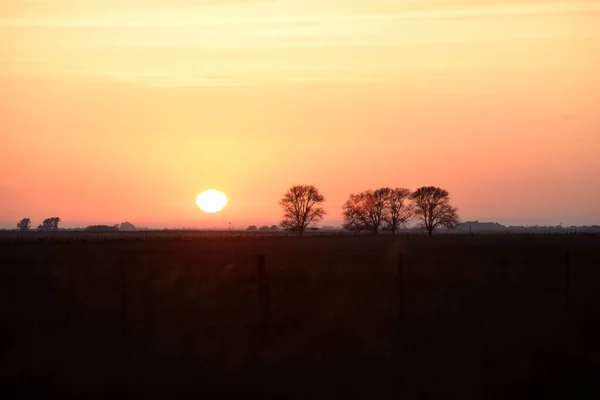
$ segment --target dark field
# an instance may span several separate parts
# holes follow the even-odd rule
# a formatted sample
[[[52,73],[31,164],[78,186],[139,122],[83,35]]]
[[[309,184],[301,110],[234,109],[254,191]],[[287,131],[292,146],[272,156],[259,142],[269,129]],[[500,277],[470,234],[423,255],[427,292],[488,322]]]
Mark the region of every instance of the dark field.
[[[34,241],[0,243],[0,398],[22,398],[29,394],[81,398],[134,397],[139,398],[244,395],[295,398],[317,397],[338,398],[600,398],[600,282],[600,236],[511,236],[293,237],[185,238],[109,241],[85,240],[71,241]],[[267,291],[259,291],[256,254],[265,254],[271,301],[270,314],[266,312]],[[403,312],[400,318],[401,296],[398,262],[400,252],[403,260]],[[570,279],[565,279],[566,251],[570,254]]]

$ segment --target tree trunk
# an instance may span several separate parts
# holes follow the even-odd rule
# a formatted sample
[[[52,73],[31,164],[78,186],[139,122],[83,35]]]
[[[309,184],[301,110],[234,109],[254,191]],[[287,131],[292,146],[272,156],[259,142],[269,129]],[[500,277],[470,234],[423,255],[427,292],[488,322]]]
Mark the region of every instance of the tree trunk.
[[[429,236],[432,236],[433,234],[433,229],[428,228],[428,232]]]

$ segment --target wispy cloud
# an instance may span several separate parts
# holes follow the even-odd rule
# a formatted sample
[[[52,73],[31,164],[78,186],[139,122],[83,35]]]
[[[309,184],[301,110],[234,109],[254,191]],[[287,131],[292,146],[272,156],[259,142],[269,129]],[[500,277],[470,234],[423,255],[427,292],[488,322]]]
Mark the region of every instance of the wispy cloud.
[[[551,40],[600,39],[600,3],[596,1],[534,0],[461,0],[386,1],[382,0],[255,0],[203,1],[177,0],[167,3],[156,0],[87,0],[63,0],[30,2],[14,0],[2,0],[3,12],[0,18],[0,35],[5,39],[0,54],[5,61],[0,67],[0,73],[73,73],[147,82],[193,82],[197,84],[228,84],[232,81],[206,78],[223,71],[235,81],[249,83],[285,79],[292,81],[313,80],[333,80],[390,79],[391,71],[419,65],[423,68],[442,63],[452,66],[457,60],[446,60],[439,51],[452,52],[461,64],[473,64],[473,55],[463,52],[463,46],[474,46],[479,52],[485,43],[508,43],[522,40],[526,43]]]
[[[595,13],[600,12],[600,3],[594,0],[567,1],[563,0],[509,0],[505,1],[491,0],[451,1],[427,0],[413,1],[343,0],[320,0],[286,1],[266,0],[192,1],[148,2],[127,0],[121,1],[67,1],[31,0],[40,7],[18,7],[26,1],[3,0],[2,4],[5,9],[0,20],[0,25],[13,26],[132,27],[243,25],[253,25],[291,23],[316,23],[361,20],[448,19],[459,18],[503,17],[501,16]]]

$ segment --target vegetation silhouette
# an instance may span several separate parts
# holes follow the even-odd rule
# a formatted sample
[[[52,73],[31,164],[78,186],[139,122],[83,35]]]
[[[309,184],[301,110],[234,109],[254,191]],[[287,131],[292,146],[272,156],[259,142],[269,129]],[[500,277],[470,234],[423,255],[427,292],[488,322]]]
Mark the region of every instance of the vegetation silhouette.
[[[459,221],[457,209],[450,205],[449,193],[445,190],[438,187],[430,186],[422,187],[413,192],[410,197],[413,201],[414,213],[415,217],[419,220],[421,226],[427,230],[431,236],[435,228],[439,226],[450,228],[454,228],[458,225]]]
[[[413,214],[412,206],[408,204],[410,194],[410,190],[405,188],[394,188],[392,189],[388,189],[388,195],[386,208],[386,212],[384,215],[384,219],[386,223],[386,228],[391,230],[392,234],[396,235],[399,228],[407,223],[412,218]]]
[[[357,194],[351,194],[348,200],[343,206],[344,229],[352,231],[368,231],[375,235],[379,233],[380,229],[386,229],[391,231],[395,235],[399,227],[407,222],[412,217],[412,208],[406,203],[411,190],[403,188],[382,188],[375,190],[367,190]]]
[[[46,218],[43,222],[43,223],[38,226],[38,230],[41,231],[57,231],[58,229],[58,225],[61,221],[62,220],[58,217],[52,217],[50,218]]]
[[[378,233],[381,226],[384,222],[385,194],[384,190],[379,189],[377,190],[367,190],[357,194],[351,194],[349,200],[343,205],[344,229],[352,231],[369,231],[374,234]]]
[[[117,225],[112,226],[104,225],[93,225],[85,228],[85,231],[92,232],[118,232],[119,230],[119,226]]]
[[[283,196],[279,203],[284,213],[280,226],[285,229],[296,232],[302,236],[307,227],[323,219],[326,213],[322,205],[325,201],[324,197],[315,186],[309,185],[294,185]]]
[[[31,226],[31,222],[30,218],[23,218],[17,225],[17,227],[20,231],[25,232],[29,231]]]

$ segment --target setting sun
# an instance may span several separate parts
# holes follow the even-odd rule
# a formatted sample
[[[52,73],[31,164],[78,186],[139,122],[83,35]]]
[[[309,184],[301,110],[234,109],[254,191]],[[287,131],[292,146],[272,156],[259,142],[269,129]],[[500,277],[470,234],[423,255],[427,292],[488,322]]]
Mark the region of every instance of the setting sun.
[[[215,213],[223,210],[227,204],[228,200],[224,193],[217,190],[211,189],[212,190],[207,190],[199,194],[196,200],[196,204],[200,207],[200,209],[208,213]]]

